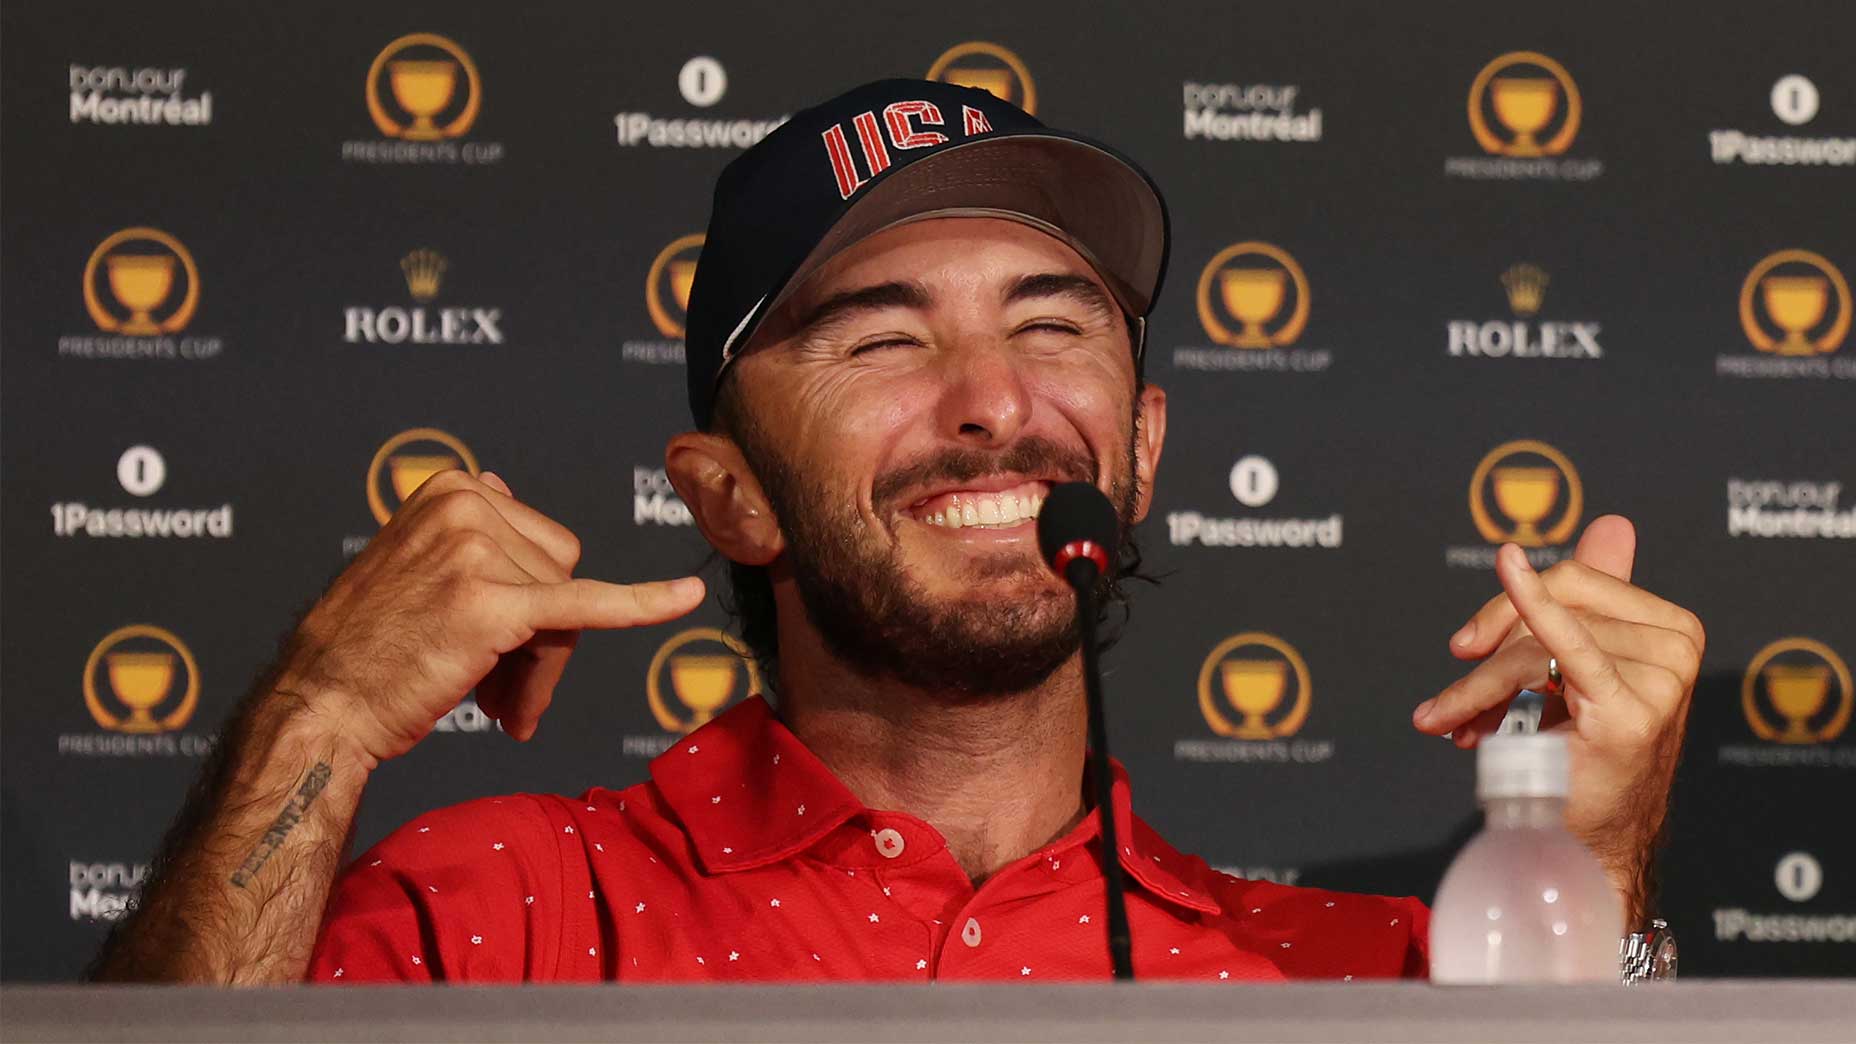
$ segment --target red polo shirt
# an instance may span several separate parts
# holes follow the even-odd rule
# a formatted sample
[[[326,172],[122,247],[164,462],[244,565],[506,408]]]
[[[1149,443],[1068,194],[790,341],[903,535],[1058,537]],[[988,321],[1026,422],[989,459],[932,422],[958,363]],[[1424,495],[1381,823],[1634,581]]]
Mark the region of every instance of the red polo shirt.
[[[680,741],[650,764],[650,780],[621,791],[594,788],[578,799],[526,794],[466,802],[416,818],[355,861],[337,882],[308,973],[314,982],[451,981],[1079,980],[1109,978],[1101,855],[1095,817],[973,887],[932,825],[904,813],[868,809],[775,717],[764,700],[753,697]],[[1234,878],[1174,850],[1130,810],[1127,776],[1117,763],[1113,793],[1137,978],[1219,980],[1425,976],[1427,910],[1418,900],[1352,895]]]

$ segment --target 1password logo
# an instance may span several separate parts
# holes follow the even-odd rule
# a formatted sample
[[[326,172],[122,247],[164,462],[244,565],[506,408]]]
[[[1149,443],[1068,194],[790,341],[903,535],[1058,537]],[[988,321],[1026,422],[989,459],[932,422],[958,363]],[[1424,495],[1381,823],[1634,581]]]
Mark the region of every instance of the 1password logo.
[[[81,500],[64,500],[50,506],[56,537],[141,538],[230,538],[234,531],[234,508],[229,502],[212,507],[165,507],[150,505],[100,505]],[[141,501],[153,497],[165,487],[169,472],[165,457],[151,445],[133,445],[122,453],[116,462],[115,477],[122,492]]]

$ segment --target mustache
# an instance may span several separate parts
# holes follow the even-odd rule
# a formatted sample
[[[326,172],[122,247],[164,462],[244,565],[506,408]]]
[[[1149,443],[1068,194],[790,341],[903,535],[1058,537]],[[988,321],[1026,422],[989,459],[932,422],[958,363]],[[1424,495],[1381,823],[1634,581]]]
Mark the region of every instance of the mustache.
[[[1096,484],[1099,470],[1095,460],[1086,454],[1041,436],[1027,436],[1001,452],[990,452],[968,449],[947,449],[888,471],[874,481],[872,491],[872,505],[883,506],[912,489],[932,483],[961,483],[1001,473],[1019,473],[1050,477],[1060,481],[1085,481]]]

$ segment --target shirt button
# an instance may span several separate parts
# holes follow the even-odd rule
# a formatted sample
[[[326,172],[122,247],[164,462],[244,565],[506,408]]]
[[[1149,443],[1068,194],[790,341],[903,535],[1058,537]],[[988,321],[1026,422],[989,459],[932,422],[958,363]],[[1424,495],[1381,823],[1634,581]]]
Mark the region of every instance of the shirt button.
[[[896,830],[892,828],[886,828],[876,833],[874,840],[878,851],[887,858],[895,858],[903,854],[905,843],[902,835]]]
[[[963,942],[970,947],[978,947],[982,941],[981,928],[976,918],[970,917],[964,926],[961,936]]]

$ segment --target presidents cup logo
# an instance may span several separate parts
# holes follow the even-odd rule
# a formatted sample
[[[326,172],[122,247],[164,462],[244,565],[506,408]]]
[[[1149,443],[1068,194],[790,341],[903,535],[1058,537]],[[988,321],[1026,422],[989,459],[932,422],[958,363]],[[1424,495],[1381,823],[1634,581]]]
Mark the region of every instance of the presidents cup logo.
[[[1166,518],[1170,543],[1174,546],[1240,547],[1339,548],[1343,540],[1343,517],[1337,513],[1323,517],[1211,517],[1197,510],[1169,512]],[[1228,483],[1233,499],[1244,508],[1255,509],[1270,505],[1281,486],[1278,471],[1269,459],[1252,453],[1239,459],[1228,474]]]
[[[736,639],[713,627],[696,627],[675,634],[658,649],[647,670],[647,692],[649,708],[664,734],[624,737],[622,747],[625,755],[655,757],[678,738],[706,724],[731,704],[758,691],[762,682],[750,654]]]
[[[1480,69],[1469,87],[1467,112],[1470,134],[1486,155],[1482,158],[1453,157],[1445,161],[1447,175],[1469,178],[1591,180],[1603,171],[1599,161],[1561,160],[1577,136],[1583,115],[1583,100],[1574,79],[1562,64],[1548,56],[1534,51],[1514,51],[1499,56]]]
[[[1850,331],[1854,309],[1850,287],[1841,270],[1826,257],[1808,249],[1783,249],[1763,258],[1751,268],[1740,286],[1737,304],[1741,332],[1758,354],[1722,354],[1716,358],[1716,376],[1790,378],[1856,378],[1856,356],[1831,357],[1841,348]]]
[[[464,470],[475,476],[479,470],[477,459],[466,444],[455,436],[434,428],[415,428],[400,433],[387,440],[376,452],[369,465],[366,478],[366,495],[370,510],[378,523],[384,526],[397,508],[425,482],[438,473],[449,470]]]
[[[1511,541],[1521,546],[1537,569],[1553,564],[1568,555],[1565,545],[1579,526],[1584,504],[1583,485],[1572,462],[1554,446],[1526,438],[1501,444],[1482,457],[1472,474],[1468,494],[1469,516],[1486,544],[1479,546],[1456,546],[1445,548],[1446,565],[1470,568],[1493,568],[1497,546]]]
[[[1844,733],[1856,704],[1856,691],[1848,665],[1830,647],[1810,638],[1792,637],[1773,642],[1758,652],[1748,667],[1742,683],[1741,705],[1750,729],[1759,739],[1782,744],[1826,744]]]
[[[745,149],[755,144],[788,119],[787,115],[757,119],[708,116],[660,116],[648,111],[620,111],[613,117],[617,144],[622,147],[716,148]],[[713,56],[699,55],[686,60],[676,76],[676,88],[683,102],[696,109],[709,109],[721,102],[727,94],[730,79],[722,62]]]
[[[423,305],[438,297],[451,263],[444,255],[432,248],[417,248],[400,259],[398,267],[409,296],[417,303],[414,307],[390,306],[376,308],[351,305],[344,309],[344,342],[352,344],[503,344],[502,326],[503,316],[501,308],[451,306],[428,308]]]
[[[1774,253],[1757,263],[1743,282],[1739,298],[1739,317],[1747,338],[1758,351],[1786,356],[1810,356],[1836,352],[1849,332],[1852,319],[1851,291],[1841,272],[1821,255],[1807,250],[1791,249]]]
[[[1719,165],[1743,164],[1749,166],[1856,166],[1856,136],[1813,136],[1727,129],[1709,131],[1709,150],[1712,163]],[[1801,74],[1788,74],[1779,78],[1771,87],[1768,98],[1773,118],[1786,126],[1800,127],[1811,122],[1819,114],[1821,97],[1815,83]]]
[[[620,347],[623,361],[651,364],[683,364],[685,331],[689,298],[694,281],[699,257],[705,238],[703,234],[695,233],[675,238],[657,253],[647,271],[644,289],[646,311],[661,339],[626,340]]]
[[[1254,631],[1233,635],[1216,644],[1201,665],[1196,682],[1198,707],[1207,727],[1221,741],[1181,740],[1175,742],[1175,759],[1195,761],[1319,762],[1332,757],[1333,745],[1330,741],[1288,740],[1303,730],[1312,706],[1312,682],[1308,665],[1295,647],[1274,634]]]
[[[89,317],[99,335],[60,336],[59,355],[90,358],[143,358],[204,359],[220,355],[224,346],[218,337],[197,334],[178,336],[193,322],[201,302],[201,274],[192,254],[178,238],[155,227],[135,226],[110,234],[92,250],[82,272],[81,295]]]
[[[465,140],[481,114],[484,91],[482,78],[470,54],[455,41],[435,33],[415,32],[393,40],[375,56],[365,75],[363,96],[368,117],[384,140],[343,142],[342,157],[350,162],[494,164],[504,157],[502,143]]]
[[[83,275],[84,304],[100,332],[147,337],[176,333],[186,328],[199,306],[200,278],[193,257],[177,239],[158,229],[135,226],[110,235],[91,253]]]
[[[1447,352],[1451,357],[1596,359],[1604,356],[1599,337],[1602,325],[1593,321],[1531,321],[1543,308],[1551,278],[1548,272],[1536,264],[1522,262],[1503,271],[1498,280],[1515,318],[1506,320],[1451,320],[1447,322]]]
[[[1026,66],[1015,53],[998,44],[984,41],[971,41],[956,45],[945,52],[932,63],[925,78],[984,90],[1032,115],[1036,114],[1037,96],[1035,84]]]
[[[105,508],[80,501],[64,501],[51,505],[55,537],[138,538],[230,538],[233,534],[233,507],[229,502],[212,508],[162,508],[151,506]],[[135,498],[150,498],[162,488],[168,474],[165,458],[153,447],[138,444],[125,450],[116,461],[115,474],[123,492]]]
[[[1221,250],[1203,268],[1196,287],[1197,312],[1204,332],[1212,343],[1241,351],[1234,353],[1192,348],[1176,349],[1174,367],[1188,369],[1260,369],[1310,372],[1324,370],[1331,364],[1331,352],[1296,348],[1282,353],[1263,350],[1289,348],[1300,339],[1309,321],[1311,295],[1308,278],[1295,258],[1282,248],[1262,241],[1243,241]]]
[[[176,731],[185,725],[196,710],[200,689],[200,671],[190,650],[171,631],[152,625],[130,625],[112,632],[94,647],[84,666],[83,691],[86,706],[98,725],[107,730],[126,733],[156,733]]]

